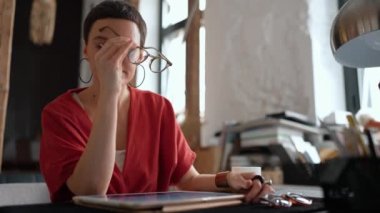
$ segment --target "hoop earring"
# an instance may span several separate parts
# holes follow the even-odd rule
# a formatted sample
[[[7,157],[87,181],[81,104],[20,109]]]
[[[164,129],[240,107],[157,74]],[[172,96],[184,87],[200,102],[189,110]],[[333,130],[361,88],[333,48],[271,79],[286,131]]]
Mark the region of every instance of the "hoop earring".
[[[141,82],[139,82],[141,83],[137,85],[133,85],[130,83],[127,84],[130,85],[132,87],[137,88],[141,86],[145,79],[145,69],[142,65],[138,64],[136,68],[135,75],[136,75],[139,65],[143,70],[143,78]]]
[[[79,79],[82,83],[87,84],[90,82],[91,82],[93,76],[92,72],[90,77],[89,80],[85,81],[82,79],[81,74],[80,72],[79,74]],[[81,58],[80,60],[80,64],[85,60],[87,60],[87,58]]]

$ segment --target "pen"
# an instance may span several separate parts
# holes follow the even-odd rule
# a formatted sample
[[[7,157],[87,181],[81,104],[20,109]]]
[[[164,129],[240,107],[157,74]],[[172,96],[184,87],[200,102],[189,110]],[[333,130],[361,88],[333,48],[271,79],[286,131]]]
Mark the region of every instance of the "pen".
[[[364,142],[361,136],[361,132],[357,125],[356,119],[355,119],[353,115],[347,115],[346,117],[349,123],[350,128],[351,128],[357,133],[359,137],[358,138],[358,142],[360,147],[363,152],[364,157],[365,156],[368,156],[369,154],[367,147]]]
[[[370,131],[367,127],[365,130],[364,128],[364,131],[367,137],[369,146],[370,155],[374,158],[376,158],[377,157],[374,144],[372,136]]]

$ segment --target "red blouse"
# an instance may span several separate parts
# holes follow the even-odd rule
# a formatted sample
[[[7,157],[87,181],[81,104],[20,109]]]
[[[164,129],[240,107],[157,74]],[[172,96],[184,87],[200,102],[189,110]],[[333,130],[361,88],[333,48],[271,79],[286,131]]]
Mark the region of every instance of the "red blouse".
[[[130,88],[130,104],[126,144],[126,155],[122,172],[115,164],[111,181],[107,192],[108,194],[164,191],[168,190],[168,186],[178,183],[191,166],[195,158],[195,154],[190,148],[180,128],[176,122],[174,113],[170,102],[162,96],[146,91]],[[72,93],[80,91],[82,89],[74,89],[66,92],[47,105],[42,112],[42,135],[40,151],[40,168],[49,189],[52,202],[70,200],[73,195],[67,187],[65,182],[72,173],[85,147],[90,134],[92,124],[83,108],[72,98]]]

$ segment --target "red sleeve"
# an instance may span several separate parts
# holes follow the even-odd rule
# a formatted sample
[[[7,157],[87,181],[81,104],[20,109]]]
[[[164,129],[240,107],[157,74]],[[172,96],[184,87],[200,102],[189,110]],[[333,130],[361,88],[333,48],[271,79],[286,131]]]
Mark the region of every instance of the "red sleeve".
[[[170,135],[174,140],[174,153],[177,153],[174,157],[175,161],[174,163],[175,167],[170,181],[171,184],[177,184],[193,164],[196,157],[196,155],[189,146],[187,141],[182,132],[180,127],[176,121],[174,111],[170,102],[165,99],[166,103],[166,108],[163,114],[163,129],[164,135]]]
[[[63,113],[61,113],[52,107],[43,110],[42,114],[42,135],[40,151],[40,163],[41,171],[44,177],[50,192],[50,197],[53,202],[70,200],[73,195],[65,184],[68,178],[72,173],[76,164],[84,150],[85,146],[85,142],[81,138],[79,133],[78,126],[74,122],[72,118],[71,119]]]

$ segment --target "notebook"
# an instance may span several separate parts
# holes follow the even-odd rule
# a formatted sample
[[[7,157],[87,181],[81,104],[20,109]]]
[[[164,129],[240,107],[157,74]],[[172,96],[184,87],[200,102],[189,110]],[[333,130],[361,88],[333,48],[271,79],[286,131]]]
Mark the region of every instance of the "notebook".
[[[172,191],[168,192],[137,193],[125,194],[115,194],[100,196],[101,195],[76,196],[72,199],[76,204],[81,205],[98,208],[102,208],[110,210],[120,210],[124,209],[139,210],[159,210],[165,212],[174,212],[216,207],[233,205],[237,205],[241,203],[244,196],[243,194],[238,194],[219,192],[209,192],[187,191]]]

